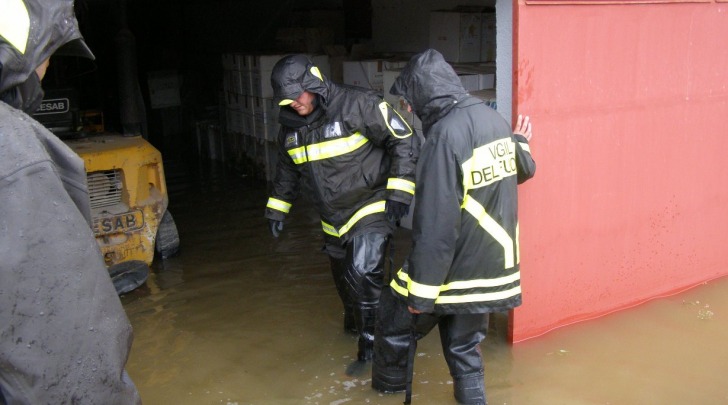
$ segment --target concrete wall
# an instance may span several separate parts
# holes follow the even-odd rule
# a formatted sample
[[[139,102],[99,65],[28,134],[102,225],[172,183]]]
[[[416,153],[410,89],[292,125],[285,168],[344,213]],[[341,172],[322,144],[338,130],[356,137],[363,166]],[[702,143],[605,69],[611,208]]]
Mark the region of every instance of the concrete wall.
[[[517,50],[515,110],[532,116],[535,132],[531,147],[538,165],[536,178],[520,187],[521,263],[524,303],[512,316],[513,341],[525,340],[565,325],[606,315],[728,274],[728,250],[725,246],[728,226],[728,170],[723,153],[728,145],[728,45],[728,3],[691,3],[608,5],[538,5],[517,3]]]

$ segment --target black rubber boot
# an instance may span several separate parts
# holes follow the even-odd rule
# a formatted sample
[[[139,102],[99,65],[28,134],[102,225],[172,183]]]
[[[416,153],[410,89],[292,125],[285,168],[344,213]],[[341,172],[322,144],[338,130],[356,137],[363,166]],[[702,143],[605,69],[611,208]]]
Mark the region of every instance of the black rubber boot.
[[[365,306],[359,306],[354,312],[354,316],[359,334],[357,360],[361,362],[369,362],[373,359],[374,353],[374,337],[376,317],[377,306],[373,305],[369,305]]]
[[[394,297],[390,287],[385,286],[381,294],[375,336],[374,348],[375,352],[372,367],[372,388],[383,393],[391,393],[405,391],[407,382],[407,370],[409,346],[411,342],[410,328],[412,316],[407,310],[406,304]]]
[[[454,377],[454,395],[459,404],[468,405],[487,405],[485,394],[484,377],[483,373],[478,373],[465,376]]]
[[[406,369],[394,368],[387,368],[380,366],[375,362],[372,367],[372,388],[383,393],[390,393],[405,392],[407,381]]]
[[[339,296],[342,302],[344,309],[344,323],[343,327],[345,332],[351,334],[358,334],[354,316],[353,302],[346,289],[346,285],[343,279],[346,266],[346,262],[345,258],[338,259],[331,256],[329,256],[333,279]]]

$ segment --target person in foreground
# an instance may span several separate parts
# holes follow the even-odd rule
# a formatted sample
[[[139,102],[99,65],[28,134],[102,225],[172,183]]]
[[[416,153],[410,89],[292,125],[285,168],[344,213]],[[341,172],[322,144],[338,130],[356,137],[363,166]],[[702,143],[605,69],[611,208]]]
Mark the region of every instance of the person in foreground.
[[[1,404],[139,404],[140,400],[137,390],[124,369],[132,342],[132,329],[113,285],[91,227],[90,204],[83,161],[53,134],[28,115],[35,111],[43,97],[41,82],[51,56],[64,54],[93,58],[79,31],[72,0],[14,0],[3,2],[0,20],[0,259],[0,400]]]
[[[283,227],[283,222],[303,187],[320,215],[325,243],[325,250],[329,257],[334,280],[345,309],[345,329],[352,327],[346,320],[353,320],[359,335],[357,359],[361,362],[371,361],[376,312],[383,281],[385,256],[388,240],[401,217],[407,213],[415,190],[414,175],[419,143],[411,128],[389,105],[376,95],[362,89],[338,85],[328,80],[306,55],[290,55],[281,59],[272,70],[271,83],[280,106],[279,155],[272,194],[268,201],[265,213],[274,237],[278,237]]]
[[[412,57],[390,90],[392,94],[402,96],[422,122],[425,140],[417,166],[416,178],[418,183],[413,221],[412,249],[402,267],[392,278],[390,285],[382,291],[375,335],[375,352],[372,373],[372,388],[382,392],[408,391],[408,402],[411,392],[411,369],[416,341],[438,325],[444,356],[454,383],[454,398],[462,404],[486,404],[484,372],[479,345],[487,333],[489,313],[509,310],[521,304],[517,203],[517,185],[534,176],[535,166],[528,145],[532,130],[527,118],[519,117],[515,135],[510,126],[497,112],[466,92],[455,72],[437,51],[431,49]]]

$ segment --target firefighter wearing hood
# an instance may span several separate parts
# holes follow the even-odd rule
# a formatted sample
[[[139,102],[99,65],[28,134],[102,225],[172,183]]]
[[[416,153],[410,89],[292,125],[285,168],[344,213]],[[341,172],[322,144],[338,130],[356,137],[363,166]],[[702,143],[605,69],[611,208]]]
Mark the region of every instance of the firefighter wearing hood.
[[[280,109],[279,156],[272,194],[268,200],[265,216],[269,221],[273,235],[277,238],[283,227],[283,221],[301,192],[309,197],[320,215],[326,251],[330,259],[334,281],[345,308],[345,328],[351,328],[351,320],[359,334],[358,361],[371,361],[375,318],[384,275],[384,263],[388,240],[401,217],[406,215],[415,191],[414,173],[419,146],[418,138],[410,127],[381,97],[364,89],[338,85],[327,79],[307,56],[289,55],[280,60],[272,70],[271,81]]]
[[[132,341],[132,329],[110,278],[91,228],[91,216],[83,161],[54,135],[28,115],[35,111],[43,97],[41,82],[51,55],[72,55],[93,58],[80,33],[71,0],[2,0],[0,16],[0,258],[0,404],[133,404],[140,403],[139,394],[124,369]]]
[[[413,246],[405,262],[382,293],[372,375],[372,387],[380,391],[391,392],[406,390],[408,365],[412,366],[416,340],[438,325],[445,359],[452,377],[455,397],[460,404],[485,404],[484,372],[479,345],[486,334],[489,313],[509,310],[521,305],[517,202],[517,185],[533,176],[536,168],[528,145],[531,124],[519,119],[515,135],[508,124],[498,113],[467,93],[453,69],[436,50],[429,50],[412,57],[390,90],[391,94],[402,96],[422,121],[425,139],[416,172],[418,183],[413,221]]]

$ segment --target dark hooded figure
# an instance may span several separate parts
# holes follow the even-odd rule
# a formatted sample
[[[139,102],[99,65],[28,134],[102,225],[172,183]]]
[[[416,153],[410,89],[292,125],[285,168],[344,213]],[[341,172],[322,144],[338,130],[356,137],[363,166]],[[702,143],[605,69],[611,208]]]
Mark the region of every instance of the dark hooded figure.
[[[72,0],[3,0],[0,23],[0,404],[139,404],[140,400],[137,390],[125,371],[125,366],[132,341],[132,329],[110,278],[91,228],[90,204],[83,161],[53,134],[28,115],[35,111],[44,95],[40,84],[51,55],[63,54],[93,58],[79,31]]]
[[[526,140],[531,136],[530,123],[519,118],[517,134],[513,134],[509,125],[498,113],[467,93],[453,69],[436,50],[429,50],[412,57],[390,90],[391,94],[402,96],[422,121],[425,140],[417,166],[416,177],[418,183],[413,220],[413,246],[404,264],[381,294],[378,326],[376,331],[372,386],[379,391],[394,392],[407,389],[408,378],[416,341],[438,324],[444,356],[453,379],[455,399],[463,404],[485,404],[484,372],[479,345],[487,333],[488,313],[509,310],[521,304],[517,203],[517,184],[531,178],[536,169]]]
[[[345,310],[345,329],[355,326],[359,336],[358,361],[371,361],[375,318],[384,275],[385,252],[389,238],[401,217],[407,213],[415,188],[414,173],[419,147],[418,139],[408,124],[380,97],[363,89],[337,85],[328,80],[306,55],[289,55],[280,60],[274,67],[271,78],[275,96],[280,106],[279,156],[272,194],[268,201],[265,216],[269,219],[273,236],[278,237],[289,210],[303,188],[320,215],[326,251],[329,257],[334,280]]]

